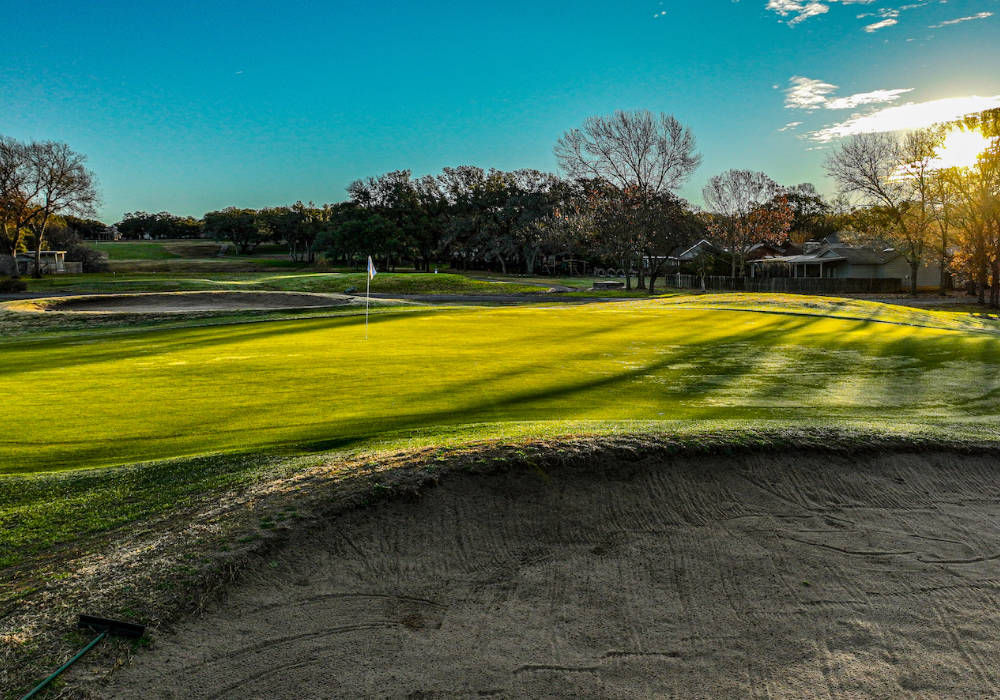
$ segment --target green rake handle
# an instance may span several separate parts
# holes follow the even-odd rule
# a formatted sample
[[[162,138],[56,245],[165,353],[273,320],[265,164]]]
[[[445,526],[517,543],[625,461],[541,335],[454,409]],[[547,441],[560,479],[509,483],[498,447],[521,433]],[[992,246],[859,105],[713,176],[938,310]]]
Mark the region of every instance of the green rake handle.
[[[93,647],[107,636],[109,631],[105,630],[100,633],[74,656],[22,697],[21,700],[28,700],[32,698],[66,669],[68,668],[88,652]]]

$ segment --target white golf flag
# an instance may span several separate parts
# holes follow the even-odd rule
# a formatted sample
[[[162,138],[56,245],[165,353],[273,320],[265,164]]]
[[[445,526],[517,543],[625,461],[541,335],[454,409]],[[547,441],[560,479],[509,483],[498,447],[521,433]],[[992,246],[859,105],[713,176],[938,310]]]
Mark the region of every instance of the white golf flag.
[[[368,265],[367,269],[369,281],[373,279],[377,273],[372,260],[371,256],[368,256]]]

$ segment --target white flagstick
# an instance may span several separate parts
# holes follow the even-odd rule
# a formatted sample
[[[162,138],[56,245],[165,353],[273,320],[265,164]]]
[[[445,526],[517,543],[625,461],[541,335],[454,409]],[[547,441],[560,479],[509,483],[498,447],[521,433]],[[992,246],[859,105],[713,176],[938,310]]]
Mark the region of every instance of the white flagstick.
[[[368,340],[368,320],[369,312],[370,290],[370,283],[376,273],[371,256],[368,256],[367,268],[366,273],[367,278],[366,289],[366,305],[365,328],[365,340]]]

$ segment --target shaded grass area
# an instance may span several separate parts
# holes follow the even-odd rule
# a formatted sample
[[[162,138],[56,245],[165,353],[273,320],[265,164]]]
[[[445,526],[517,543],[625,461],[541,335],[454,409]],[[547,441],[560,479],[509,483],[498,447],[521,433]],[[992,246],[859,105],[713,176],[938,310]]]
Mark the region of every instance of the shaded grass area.
[[[182,508],[213,493],[273,472],[274,460],[257,455],[220,455],[201,458],[150,463],[108,470],[89,470],[30,478],[0,478],[0,568],[15,566],[41,552],[69,543],[75,548],[85,548],[88,536],[133,522],[146,519],[172,508]]]
[[[10,340],[16,338],[53,339],[61,337],[72,336],[85,332],[89,335],[114,334],[139,330],[187,328],[321,317],[355,316],[364,311],[357,306],[324,308],[301,308],[282,310],[209,311],[178,313],[117,313],[113,314],[60,312],[41,313],[50,300],[42,299],[9,303],[7,309],[30,309],[33,313],[6,310],[0,304],[0,337]],[[390,309],[401,310],[400,304],[382,302],[373,298],[370,304],[371,314],[378,314]],[[408,304],[404,311],[412,308]]]
[[[112,273],[54,276],[28,282],[30,291],[60,293],[119,293],[151,291],[267,290],[341,293],[350,288],[364,291],[366,279],[365,273],[319,273],[315,272],[279,274],[260,272],[194,274],[179,272],[162,274],[142,273]],[[472,279],[461,275],[433,274],[380,273],[372,283],[372,293],[407,294],[511,294],[544,292],[548,288],[535,285],[514,285]],[[270,262],[283,264],[287,261],[275,260]]]

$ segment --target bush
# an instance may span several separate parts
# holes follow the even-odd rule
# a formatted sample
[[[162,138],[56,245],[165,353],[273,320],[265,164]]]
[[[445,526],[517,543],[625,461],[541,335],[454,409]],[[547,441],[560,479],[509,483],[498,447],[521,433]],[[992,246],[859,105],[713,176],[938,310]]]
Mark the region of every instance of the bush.
[[[22,292],[27,290],[27,284],[22,280],[18,278],[14,278],[0,277],[0,293],[9,293]]]
[[[97,250],[87,246],[75,231],[65,226],[52,226],[46,236],[47,247],[51,250],[66,250],[66,262],[82,262],[82,271],[86,273],[95,272],[102,272],[108,270],[108,262],[106,256]]]

